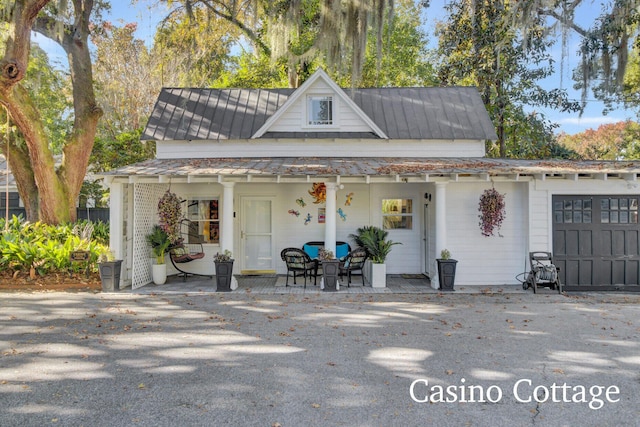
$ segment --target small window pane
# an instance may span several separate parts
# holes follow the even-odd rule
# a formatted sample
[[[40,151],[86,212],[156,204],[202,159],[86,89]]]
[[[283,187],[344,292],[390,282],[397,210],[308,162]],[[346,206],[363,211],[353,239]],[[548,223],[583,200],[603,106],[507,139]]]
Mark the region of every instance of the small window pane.
[[[564,211],[564,223],[572,223],[572,211]]]
[[[619,222],[619,218],[618,214],[620,214],[616,211],[611,211],[610,214],[610,222],[613,223],[617,223]]]
[[[398,216],[391,215],[383,217],[383,229],[412,229],[412,217],[408,216],[404,216],[396,215]]]
[[[623,198],[622,197],[619,201],[619,206],[620,210],[627,210],[628,208],[628,203],[629,199]]]
[[[638,199],[630,199],[630,210],[638,210]]]
[[[564,200],[564,209],[572,209],[573,204],[572,201],[573,200]]]
[[[555,210],[557,211],[554,211],[554,222],[557,223],[563,223],[563,211],[559,210]]]
[[[615,198],[611,198],[613,199],[610,199],[610,209],[613,210],[617,210],[619,205],[619,203],[618,205],[619,199]]]
[[[586,223],[591,223],[592,221],[592,212],[590,211],[584,211],[583,214],[583,222]]]
[[[554,210],[561,210],[563,207],[562,201],[558,201],[554,202]]]
[[[630,213],[630,223],[637,224],[638,222],[638,212],[636,211]]]
[[[629,222],[629,212],[627,211],[621,211],[619,214],[620,223],[625,223],[625,224]]]
[[[607,211],[602,211],[601,214],[601,223],[609,223],[609,212]]]
[[[592,200],[590,199],[585,199],[583,202],[583,209],[588,210],[592,209]]]
[[[573,209],[576,210],[581,210],[582,208],[582,200],[574,200],[573,203]]]
[[[576,223],[582,223],[582,211],[574,211],[573,214],[573,222]]]
[[[604,210],[609,210],[609,199],[601,199],[601,209]]]
[[[328,96],[310,96],[308,99],[308,125],[329,125],[333,124],[332,109],[333,111],[332,101],[332,97]]]
[[[413,203],[412,199],[382,199],[383,229],[412,229],[413,209]]]

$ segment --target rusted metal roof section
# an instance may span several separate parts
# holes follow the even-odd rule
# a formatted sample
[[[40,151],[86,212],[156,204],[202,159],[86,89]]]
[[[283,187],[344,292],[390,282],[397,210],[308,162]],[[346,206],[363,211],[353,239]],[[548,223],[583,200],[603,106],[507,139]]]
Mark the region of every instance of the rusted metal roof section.
[[[418,88],[378,88],[345,90],[359,108],[391,139],[448,140],[460,139],[481,140],[496,140],[497,136],[478,92],[474,87],[422,87]],[[262,126],[286,101],[295,89],[228,89],[164,88],[160,94],[141,139],[161,141],[178,140],[230,140],[251,138]],[[294,132],[265,133],[261,138],[276,138],[325,137],[320,134]],[[341,132],[331,132],[331,138],[377,138],[374,134]]]
[[[392,175],[412,176],[446,174],[486,174],[495,175],[520,174],[640,174],[640,162],[540,160],[524,160],[481,158],[434,158],[430,159],[400,158],[306,158],[222,158],[149,160],[102,174],[106,176],[190,176],[236,176],[251,175],[274,176],[324,176],[339,175],[344,177],[357,176],[387,176]]]

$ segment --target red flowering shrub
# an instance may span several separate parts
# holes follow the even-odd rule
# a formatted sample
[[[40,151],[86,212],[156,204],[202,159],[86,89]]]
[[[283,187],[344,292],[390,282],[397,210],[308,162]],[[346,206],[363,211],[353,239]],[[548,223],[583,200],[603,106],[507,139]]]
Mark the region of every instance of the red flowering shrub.
[[[494,235],[500,228],[505,216],[505,206],[504,195],[500,193],[493,188],[484,191],[480,198],[479,206],[480,218],[479,225],[483,236],[489,237]]]

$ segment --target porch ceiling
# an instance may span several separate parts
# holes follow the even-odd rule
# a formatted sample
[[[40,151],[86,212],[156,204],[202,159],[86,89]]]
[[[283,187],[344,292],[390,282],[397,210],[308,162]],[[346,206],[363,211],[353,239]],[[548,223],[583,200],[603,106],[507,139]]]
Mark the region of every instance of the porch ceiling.
[[[382,181],[403,182],[424,182],[445,180],[476,179],[488,179],[498,177],[517,180],[521,177],[579,179],[608,179],[613,178],[635,181],[640,173],[640,162],[541,160],[526,160],[483,158],[414,158],[404,157],[390,158],[319,158],[301,157],[255,158],[234,158],[153,159],[120,168],[100,175],[108,181],[167,182],[169,178],[191,182],[219,182],[226,181],[281,182],[312,181],[322,177],[334,180],[376,182]]]

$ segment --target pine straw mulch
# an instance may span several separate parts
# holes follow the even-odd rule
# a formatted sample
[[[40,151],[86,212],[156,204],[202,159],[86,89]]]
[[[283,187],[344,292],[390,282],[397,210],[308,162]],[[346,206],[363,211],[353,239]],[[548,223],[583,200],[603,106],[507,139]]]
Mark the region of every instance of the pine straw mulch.
[[[44,276],[37,275],[34,280],[30,278],[28,272],[24,272],[0,271],[0,292],[91,292],[96,293],[102,290],[101,280],[98,272],[90,273],[88,279],[85,273],[62,274],[61,273]]]

